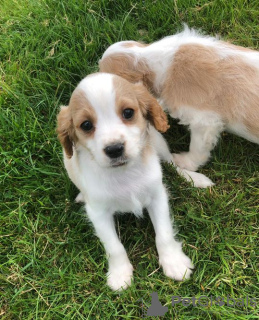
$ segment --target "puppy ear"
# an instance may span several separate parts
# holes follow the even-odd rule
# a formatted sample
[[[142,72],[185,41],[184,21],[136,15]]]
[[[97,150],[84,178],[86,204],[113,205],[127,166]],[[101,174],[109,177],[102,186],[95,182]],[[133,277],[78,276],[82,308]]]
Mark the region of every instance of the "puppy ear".
[[[142,83],[137,83],[133,86],[135,86],[135,90],[137,97],[143,116],[160,132],[166,132],[169,127],[168,123],[167,116],[158,102],[149,92],[144,86]]]
[[[65,151],[66,155],[70,158],[72,157],[73,153],[73,143],[71,135],[72,127],[72,118],[69,110],[67,106],[61,106],[61,109],[57,117],[57,128],[58,138]]]

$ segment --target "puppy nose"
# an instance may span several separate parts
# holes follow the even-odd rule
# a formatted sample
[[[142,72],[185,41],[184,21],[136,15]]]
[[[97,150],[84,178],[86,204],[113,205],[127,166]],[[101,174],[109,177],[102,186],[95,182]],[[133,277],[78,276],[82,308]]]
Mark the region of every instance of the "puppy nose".
[[[124,144],[120,143],[116,144],[110,145],[105,148],[104,149],[105,154],[109,157],[112,158],[117,158],[121,156],[122,156],[122,155],[124,151]]]

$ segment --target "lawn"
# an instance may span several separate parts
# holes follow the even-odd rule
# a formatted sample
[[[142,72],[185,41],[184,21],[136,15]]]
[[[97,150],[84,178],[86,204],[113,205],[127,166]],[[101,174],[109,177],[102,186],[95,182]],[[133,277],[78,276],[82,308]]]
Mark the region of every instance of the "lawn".
[[[217,34],[233,43],[259,49],[259,0],[223,0],[108,1],[2,0],[0,6],[0,174],[0,318],[5,320],[14,319],[52,319],[140,319],[151,303],[151,292],[157,292],[161,303],[169,308],[163,319],[258,319],[259,310],[258,267],[259,146],[230,134],[224,134],[212,155],[211,161],[200,171],[210,177],[216,184],[213,188],[204,190],[194,188],[179,177],[170,165],[163,165],[164,181],[170,195],[170,205],[184,250],[192,258],[196,269],[190,280],[179,283],[165,277],[158,265],[153,228],[147,213],[143,219],[136,219],[132,214],[120,215],[116,219],[121,239],[126,248],[134,268],[134,285],[120,294],[114,293],[106,285],[107,264],[102,245],[95,235],[92,227],[85,217],[83,208],[73,201],[78,192],[67,177],[63,166],[61,147],[56,137],[56,117],[60,105],[68,103],[71,93],[79,81],[86,75],[98,70],[98,61],[105,49],[116,41],[130,39],[150,42],[181,30],[184,22],[211,35]],[[187,150],[189,138],[187,130],[171,120],[171,127],[165,135],[173,152]],[[225,298],[225,305],[219,305],[214,302],[198,306],[171,305],[172,295],[187,298],[204,296]],[[227,297],[237,300],[244,299],[245,303],[227,306]]]

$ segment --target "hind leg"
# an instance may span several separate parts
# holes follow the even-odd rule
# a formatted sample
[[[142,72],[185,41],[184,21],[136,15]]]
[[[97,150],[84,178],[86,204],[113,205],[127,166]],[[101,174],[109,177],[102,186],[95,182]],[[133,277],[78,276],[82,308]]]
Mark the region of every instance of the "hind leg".
[[[177,173],[188,181],[193,183],[194,187],[203,188],[209,187],[214,185],[214,183],[207,177],[205,175],[184,169],[183,169],[178,166],[177,165],[174,160],[174,156],[171,154],[167,144],[165,140],[161,134],[153,128],[152,127],[151,132],[152,142],[161,160],[164,161],[168,162],[173,164],[176,168]]]
[[[189,152],[185,152],[178,154],[173,154],[173,161],[178,167],[192,171],[196,171],[199,167],[204,165],[209,159],[211,150],[214,148],[223,129],[223,123],[218,123],[214,125],[213,124],[209,125],[203,125],[202,122],[194,125],[190,125],[191,136],[191,140],[189,150]]]

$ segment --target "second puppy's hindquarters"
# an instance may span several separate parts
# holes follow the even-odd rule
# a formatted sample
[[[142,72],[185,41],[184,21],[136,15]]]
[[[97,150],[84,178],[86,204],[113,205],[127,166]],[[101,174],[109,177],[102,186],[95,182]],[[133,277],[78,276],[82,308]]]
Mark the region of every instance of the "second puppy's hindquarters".
[[[105,248],[107,254],[109,267],[108,272],[108,285],[114,290],[121,290],[131,284],[133,273],[133,267],[130,262],[124,247],[116,233],[113,216],[115,212],[132,212],[137,216],[142,216],[142,208],[147,208],[156,233],[156,245],[159,257],[159,262],[167,276],[176,280],[182,280],[190,277],[193,266],[190,259],[183,253],[181,243],[176,240],[170,217],[167,194],[162,181],[162,173],[160,163],[160,157],[165,159],[171,155],[163,138],[157,130],[164,131],[168,128],[166,116],[158,103],[141,84],[132,84],[115,75],[99,73],[88,76],[82,80],[71,96],[69,106],[61,108],[58,118],[58,136],[64,151],[64,163],[69,176],[80,191],[78,201],[84,201],[87,214]]]

